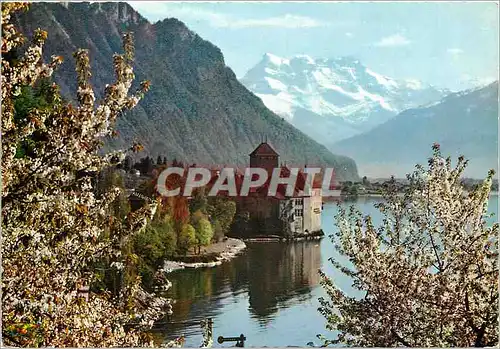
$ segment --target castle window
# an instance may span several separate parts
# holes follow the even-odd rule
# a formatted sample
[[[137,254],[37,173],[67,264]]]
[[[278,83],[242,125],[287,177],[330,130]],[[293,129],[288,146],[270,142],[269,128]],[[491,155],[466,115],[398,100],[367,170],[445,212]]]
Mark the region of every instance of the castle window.
[[[302,217],[303,215],[303,210],[301,209],[295,209],[295,215],[299,217]]]

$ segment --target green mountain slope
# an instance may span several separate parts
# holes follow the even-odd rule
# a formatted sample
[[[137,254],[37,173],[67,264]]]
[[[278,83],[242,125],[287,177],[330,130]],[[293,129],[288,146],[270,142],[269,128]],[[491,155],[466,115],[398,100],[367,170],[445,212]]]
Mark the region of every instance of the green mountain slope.
[[[58,3],[33,3],[30,11],[17,16],[18,25],[28,36],[37,27],[47,30],[49,34],[44,55],[48,58],[53,54],[62,55],[65,59],[63,66],[55,74],[56,81],[62,86],[62,92],[67,96],[74,96],[76,88],[73,53],[77,48],[89,48],[93,75],[92,80],[98,92],[103,91],[105,84],[113,81],[112,54],[121,51],[121,32],[134,31],[136,47],[136,71],[137,81],[147,79],[151,81],[151,90],[136,109],[123,115],[117,125],[119,137],[106,143],[108,149],[125,147],[135,140],[140,141],[145,147],[145,152],[155,157],[159,154],[199,164],[247,164],[249,154],[265,136],[281,155],[281,159],[289,164],[328,165],[335,167],[339,179],[358,179],[356,163],[350,158],[333,154],[266,108],[260,100],[239,83],[233,71],[225,65],[222,53],[218,48],[191,31],[181,22],[175,19],[168,19],[152,24],[143,18],[126,3],[70,3],[65,5]]]

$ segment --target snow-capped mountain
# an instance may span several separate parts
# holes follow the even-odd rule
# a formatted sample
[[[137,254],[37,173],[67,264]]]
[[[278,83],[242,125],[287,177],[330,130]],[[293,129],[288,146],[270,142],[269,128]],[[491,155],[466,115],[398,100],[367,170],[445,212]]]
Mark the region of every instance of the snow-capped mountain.
[[[466,90],[448,95],[439,102],[430,106],[406,110],[385,123],[374,128],[367,132],[339,142],[332,146],[333,151],[353,157],[357,161],[360,172],[370,177],[387,177],[391,175],[402,177],[413,170],[415,164],[419,163],[425,165],[427,159],[431,154],[431,144],[436,143],[440,144],[443,155],[452,157],[454,161],[461,155],[470,160],[466,175],[476,178],[484,178],[489,169],[498,167],[498,80],[488,86]]]
[[[248,71],[241,81],[246,87],[260,98],[266,106],[318,141],[328,146],[335,142],[369,130],[391,118],[406,109],[423,105],[440,100],[447,92],[414,80],[396,80],[379,74],[368,68],[355,58],[345,57],[330,59],[315,59],[306,55],[298,55],[288,59],[266,53],[258,64]]]

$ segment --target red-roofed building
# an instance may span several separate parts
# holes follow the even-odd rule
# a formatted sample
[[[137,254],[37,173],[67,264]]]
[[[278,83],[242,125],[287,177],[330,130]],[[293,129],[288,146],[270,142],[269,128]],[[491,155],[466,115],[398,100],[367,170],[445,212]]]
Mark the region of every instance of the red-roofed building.
[[[310,189],[305,193],[306,175],[303,171],[299,171],[292,195],[286,193],[287,185],[279,183],[275,195],[271,196],[268,195],[271,178],[274,169],[279,167],[279,154],[268,142],[262,142],[250,155],[250,168],[264,168],[268,173],[268,181],[263,185],[257,188],[251,188],[248,197],[237,197],[238,212],[247,212],[253,220],[259,222],[258,226],[253,228],[252,235],[278,235],[286,237],[292,237],[298,234],[309,234],[321,232],[321,218],[322,202],[321,183],[315,181]],[[281,177],[290,177],[291,169],[286,166],[281,166]],[[239,193],[241,186],[241,180],[236,179]]]
[[[272,173],[273,169],[279,167],[279,155],[270,144],[266,142],[261,142],[253,152],[249,154],[250,158],[250,168],[258,167],[268,170],[269,178]]]

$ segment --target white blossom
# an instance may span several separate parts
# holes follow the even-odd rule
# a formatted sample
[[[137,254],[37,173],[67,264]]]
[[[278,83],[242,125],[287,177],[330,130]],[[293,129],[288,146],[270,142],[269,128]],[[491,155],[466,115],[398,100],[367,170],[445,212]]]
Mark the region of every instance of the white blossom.
[[[441,157],[438,145],[434,145],[434,157],[430,161],[428,171],[418,166],[416,172],[408,176],[409,184],[402,195],[390,188],[384,197],[385,201],[377,206],[385,218],[380,227],[374,227],[369,218],[352,208],[349,213],[342,209],[337,217],[338,239],[333,240],[338,250],[350,263],[352,270],[332,259],[333,265],[352,278],[354,288],[362,292],[363,297],[357,298],[346,295],[329,276],[321,271],[322,283],[328,296],[320,299],[321,306],[320,310],[327,320],[327,329],[338,332],[334,340],[325,340],[325,344],[340,343],[356,346],[468,347],[473,346],[492,346],[498,344],[498,223],[488,225],[485,217],[493,170],[480,187],[470,192],[466,191],[459,180],[467,164],[461,156],[455,168],[451,167],[451,161]]]
[[[25,3],[2,3],[2,55],[1,59],[2,139],[2,334],[6,345],[64,347],[154,346],[153,340],[146,332],[155,320],[171,311],[170,300],[150,294],[141,289],[139,278],[133,279],[116,295],[91,290],[86,302],[78,292],[83,285],[90,286],[94,283],[94,264],[105,257],[114,259],[113,267],[123,270],[126,263],[119,247],[144,226],[156,208],[153,203],[134,213],[124,222],[111,223],[108,207],[119,192],[115,189],[97,196],[92,181],[94,174],[109,166],[110,159],[98,155],[102,136],[112,134],[115,120],[122,111],[136,105],[148,85],[134,97],[129,95],[133,77],[130,34],[124,37],[125,55],[115,55],[116,83],[107,86],[107,94],[101,105],[95,106],[95,94],[89,82],[90,66],[87,51],[79,50],[75,55],[78,78],[77,107],[63,104],[55,85],[50,93],[53,100],[51,107],[43,110],[32,109],[24,121],[15,119],[14,99],[23,86],[32,86],[42,77],[50,75],[62,59],[54,55],[50,64],[42,63],[43,44],[47,34],[40,30],[35,31],[32,41],[19,61],[8,61],[4,53],[21,47],[23,40],[10,21],[11,12],[27,8]],[[35,133],[44,137],[37,138],[33,154],[20,157],[15,155],[20,143],[33,139]],[[132,317],[139,320],[130,331],[124,327],[130,323]],[[111,231],[109,238],[103,233]]]

